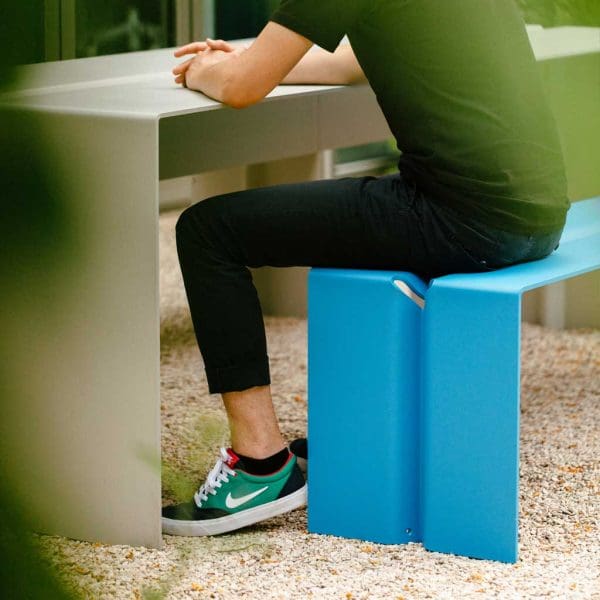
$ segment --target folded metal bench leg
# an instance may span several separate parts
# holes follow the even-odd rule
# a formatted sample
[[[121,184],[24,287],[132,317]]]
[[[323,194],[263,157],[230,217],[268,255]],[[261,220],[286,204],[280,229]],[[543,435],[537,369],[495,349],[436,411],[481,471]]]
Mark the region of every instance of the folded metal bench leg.
[[[419,511],[419,397],[421,309],[425,285],[412,274],[378,271],[331,269],[311,269],[309,276],[308,365],[309,381],[308,407],[309,471],[308,527],[310,531],[385,543],[400,543],[420,540]]]
[[[430,550],[508,562],[516,561],[518,554],[519,379],[520,367],[520,294],[470,289],[446,283],[443,279],[434,281],[426,296],[423,338],[422,489],[423,545]]]

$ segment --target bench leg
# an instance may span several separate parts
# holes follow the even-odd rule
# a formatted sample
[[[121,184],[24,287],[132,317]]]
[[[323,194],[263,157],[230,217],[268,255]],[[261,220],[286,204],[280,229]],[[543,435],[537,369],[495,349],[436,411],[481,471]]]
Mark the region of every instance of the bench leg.
[[[379,271],[312,269],[309,275],[309,321],[308,330],[309,394],[308,437],[309,441],[308,526],[310,531],[385,543],[402,543],[420,540],[419,507],[419,391],[421,308],[394,285],[394,280],[410,281],[411,275]]]
[[[427,295],[424,316],[423,351],[422,464],[422,518],[424,546],[430,550],[508,562],[516,562],[518,554],[519,373],[520,369],[520,295],[447,288],[441,282],[432,286]]]

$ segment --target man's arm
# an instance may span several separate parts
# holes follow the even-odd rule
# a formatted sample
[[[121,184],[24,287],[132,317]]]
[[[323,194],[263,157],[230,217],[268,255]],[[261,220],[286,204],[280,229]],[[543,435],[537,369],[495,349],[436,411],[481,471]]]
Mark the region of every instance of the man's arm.
[[[349,46],[340,46],[333,54],[320,49],[307,52],[313,44],[310,40],[274,22],[269,22],[254,42],[249,48],[235,47],[221,41],[196,42],[178,49],[174,55],[179,56],[194,53],[194,57],[173,69],[176,81],[233,107],[242,108],[260,101],[280,83],[348,84],[364,80],[364,75]]]
[[[366,77],[354,53],[350,44],[340,44],[333,54],[316,46],[310,49],[291,70],[279,84],[314,84],[347,85],[366,82]],[[227,42],[223,40],[215,40],[207,39],[207,47],[213,49],[229,52],[234,51],[241,52],[246,50],[250,47],[240,42]]]
[[[347,85],[365,82],[366,77],[350,45],[346,44],[340,44],[333,54],[321,48],[315,48],[305,54],[283,80],[281,84],[316,84]]]

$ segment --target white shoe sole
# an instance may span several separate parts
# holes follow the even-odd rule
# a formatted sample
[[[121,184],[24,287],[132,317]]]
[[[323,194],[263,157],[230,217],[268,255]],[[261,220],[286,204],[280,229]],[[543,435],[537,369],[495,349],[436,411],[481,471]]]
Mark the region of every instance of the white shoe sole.
[[[232,531],[251,525],[306,505],[307,491],[306,483],[302,488],[282,498],[227,516],[206,520],[188,521],[166,518],[162,517],[162,531],[167,534],[185,536],[198,536],[215,535]]]

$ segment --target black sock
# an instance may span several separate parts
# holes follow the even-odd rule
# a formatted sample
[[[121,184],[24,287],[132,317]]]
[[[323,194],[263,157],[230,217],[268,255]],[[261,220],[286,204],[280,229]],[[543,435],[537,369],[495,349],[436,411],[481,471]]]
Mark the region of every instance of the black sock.
[[[236,453],[240,460],[240,468],[249,473],[255,475],[267,475],[275,472],[281,469],[287,461],[290,453],[287,447],[271,456],[263,459],[258,459],[242,455]]]

